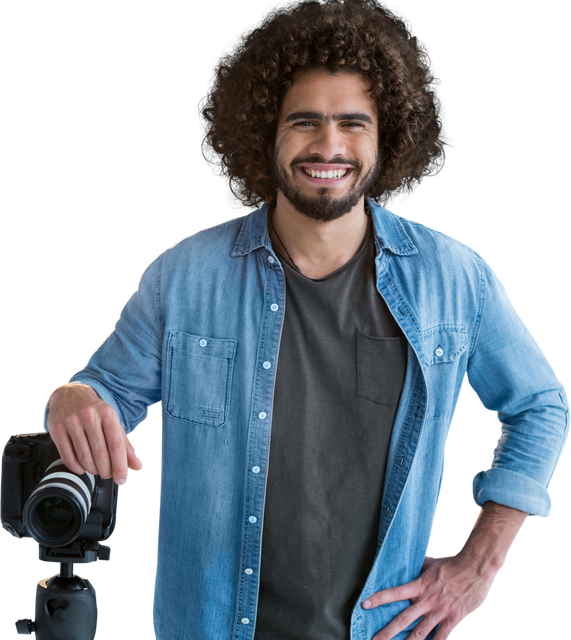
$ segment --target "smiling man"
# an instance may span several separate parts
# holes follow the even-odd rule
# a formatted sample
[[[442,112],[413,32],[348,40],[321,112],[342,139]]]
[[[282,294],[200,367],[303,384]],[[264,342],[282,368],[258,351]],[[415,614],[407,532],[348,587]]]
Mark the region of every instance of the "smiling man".
[[[343,71],[335,73],[317,69],[296,74],[293,85],[285,95],[278,118],[273,165],[273,174],[277,188],[275,209],[270,213],[271,229],[276,238],[282,238],[299,256],[297,268],[305,275],[318,278],[333,272],[353,257],[362,242],[367,225],[364,206],[364,197],[378,179],[381,169],[376,108],[363,74]],[[289,256],[286,246],[278,239],[278,245]],[[334,221],[329,225],[315,224]]]
[[[401,21],[374,0],[306,2],[274,12],[219,64],[214,84],[202,111],[206,124],[206,141],[243,204],[261,206],[248,215],[198,233],[164,252],[148,267],[113,332],[81,372],[51,395],[46,424],[67,466],[76,474],[87,470],[125,483],[128,470],[142,467],[126,435],[145,418],[149,404],[163,401],[163,465],[159,546],[154,618],[159,640],[401,640],[405,638],[445,640],[460,621],[482,603],[526,515],[548,515],[550,502],[546,490],[565,439],[567,407],[564,391],[488,265],[476,252],[440,233],[394,215],[379,204],[392,194],[412,187],[443,164],[441,124],[426,53]],[[437,559],[425,557],[441,482],[445,442],[464,375],[488,408],[498,412],[503,428],[491,469],[476,474],[473,497],[483,510],[459,555]]]

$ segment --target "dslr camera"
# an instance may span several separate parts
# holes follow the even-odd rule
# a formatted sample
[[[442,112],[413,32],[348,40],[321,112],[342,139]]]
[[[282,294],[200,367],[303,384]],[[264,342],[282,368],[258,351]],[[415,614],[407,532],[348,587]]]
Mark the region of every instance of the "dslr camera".
[[[17,633],[27,635],[36,633],[36,640],[94,640],[97,621],[96,592],[89,581],[73,574],[73,564],[110,559],[110,549],[98,543],[108,538],[115,529],[118,487],[112,479],[107,480],[87,472],[80,476],[71,472],[62,462],[56,447],[48,433],[13,435],[4,448],[2,459],[1,500],[1,521],[4,528],[17,538],[30,537],[39,542],[40,560],[60,563],[60,573],[38,583],[36,591],[36,620],[23,619],[16,622]]]
[[[115,529],[118,488],[111,478],[107,480],[86,472],[80,476],[73,473],[63,464],[56,447],[48,433],[34,434],[23,434],[12,436],[4,448],[2,461],[1,500],[1,520],[3,528],[18,538],[31,537],[46,547],[55,548],[70,547],[75,541],[94,542],[106,540]]]

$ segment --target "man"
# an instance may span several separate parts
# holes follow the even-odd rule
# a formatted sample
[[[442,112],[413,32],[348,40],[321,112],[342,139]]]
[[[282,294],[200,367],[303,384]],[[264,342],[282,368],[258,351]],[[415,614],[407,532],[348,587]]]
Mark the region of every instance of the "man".
[[[207,121],[207,143],[217,154],[235,192],[245,204],[265,204],[252,214],[199,233],[171,248],[150,265],[112,334],[81,372],[51,395],[47,426],[66,464],[77,474],[86,469],[122,483],[140,465],[126,435],[145,417],[148,404],[163,401],[163,469],[159,555],[155,601],[155,628],[158,638],[375,638],[434,638],[441,640],[483,601],[526,514],[548,515],[549,501],[546,489],[565,438],[565,393],[487,264],[472,250],[436,232],[397,217],[377,203],[395,191],[409,188],[442,164],[441,126],[425,54],[401,21],[373,1],[348,2],[306,3],[273,14],[244,40],[233,56],[223,59],[203,113]],[[465,546],[455,558],[424,558],[441,479],[444,444],[464,373],[487,407],[499,412],[503,425],[492,469],[475,477],[474,497],[483,510]]]

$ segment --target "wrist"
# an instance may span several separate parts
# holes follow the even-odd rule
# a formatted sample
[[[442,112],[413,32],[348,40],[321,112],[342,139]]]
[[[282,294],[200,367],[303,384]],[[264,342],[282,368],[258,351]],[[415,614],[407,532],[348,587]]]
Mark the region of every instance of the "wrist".
[[[59,386],[55,389],[53,393],[57,393],[56,392],[61,390],[66,389],[77,386],[86,388],[91,390],[94,391],[93,387],[85,383],[78,381],[72,381]]]
[[[516,535],[526,518],[528,514],[513,508],[498,504],[490,501],[485,503],[474,527],[467,541],[459,555],[465,560],[477,568],[478,574],[494,576],[504,564],[510,547]]]

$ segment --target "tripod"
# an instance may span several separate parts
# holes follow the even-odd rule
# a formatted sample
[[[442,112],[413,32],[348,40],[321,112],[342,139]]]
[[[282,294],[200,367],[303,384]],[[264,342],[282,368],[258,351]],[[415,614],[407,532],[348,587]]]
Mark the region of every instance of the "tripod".
[[[58,564],[58,572],[39,579],[34,586],[33,609],[36,616],[14,618],[12,625],[17,638],[34,638],[38,640],[95,640],[99,634],[99,623],[101,611],[99,604],[99,592],[92,579],[75,573],[75,564],[92,565],[100,562],[108,564],[112,561],[113,549],[110,545],[96,542],[86,543],[76,540],[71,547],[52,549],[36,544],[36,558],[44,564]]]

